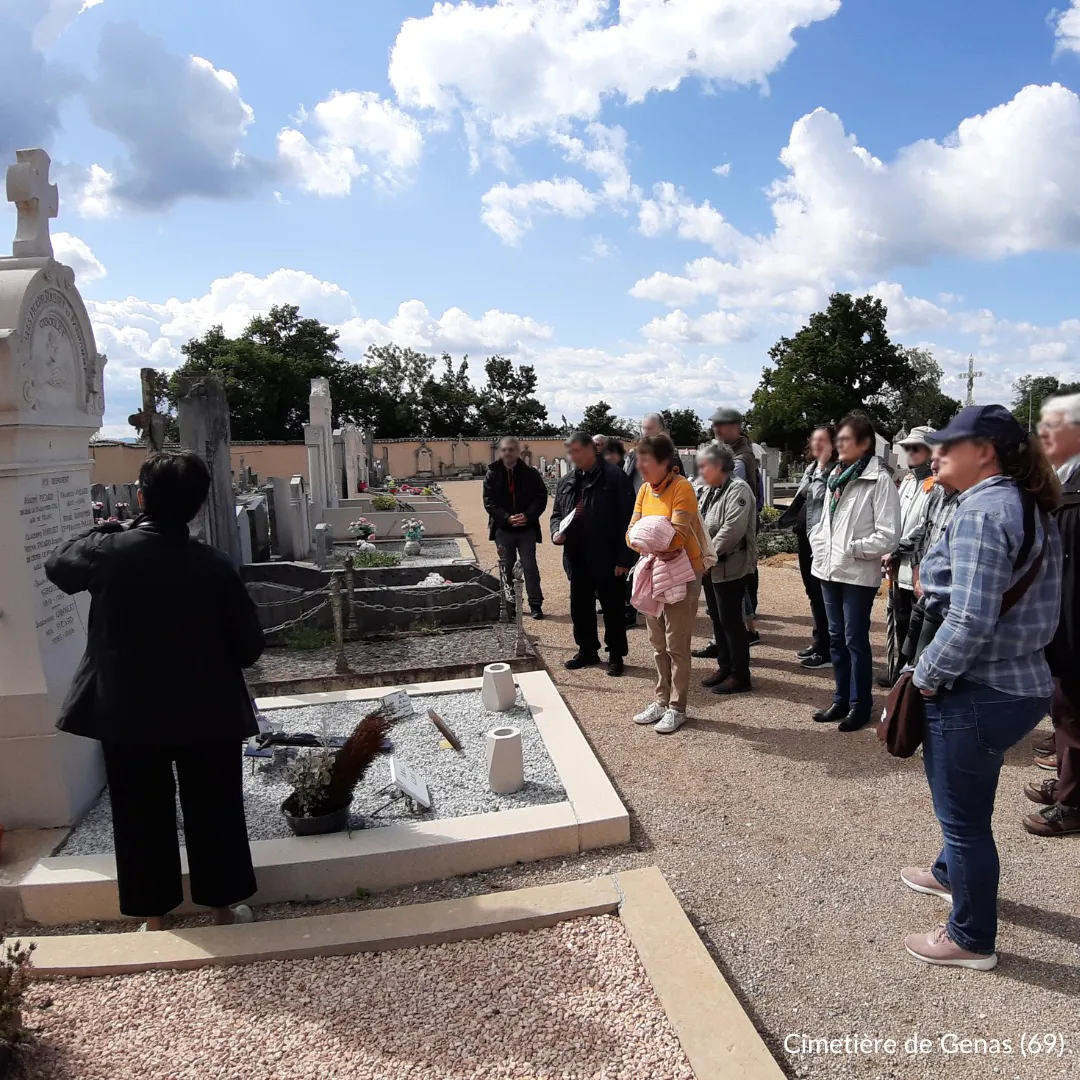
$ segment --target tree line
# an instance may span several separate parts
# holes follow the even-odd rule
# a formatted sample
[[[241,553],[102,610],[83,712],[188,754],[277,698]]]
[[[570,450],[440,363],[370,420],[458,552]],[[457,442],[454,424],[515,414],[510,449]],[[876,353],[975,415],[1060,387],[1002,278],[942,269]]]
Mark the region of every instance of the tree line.
[[[172,374],[159,373],[156,387],[159,410],[174,416],[179,378],[211,374],[222,380],[230,408],[233,439],[244,441],[299,441],[307,418],[310,379],[330,379],[334,424],[355,423],[373,431],[376,438],[477,438],[512,432],[523,437],[564,437],[576,428],[628,440],[638,437],[639,421],[620,418],[605,400],[585,406],[580,424],[552,420],[538,396],[536,369],[495,354],[483,361],[484,381],[478,388],[470,377],[469,358],[436,357],[394,344],[371,345],[360,363],[343,359],[336,331],[314,319],[302,317],[296,305],[281,305],[253,318],[238,337],[229,338],[218,325],[181,347],[186,361]],[[886,328],[887,308],[879,298],[838,293],[798,331],[773,345],[745,421],[756,441],[800,453],[815,425],[836,421],[854,409],[865,410],[888,438],[916,424],[944,425],[961,404],[941,391],[942,369],[929,351],[893,343]],[[1080,383],[1060,383],[1055,376],[1024,376],[1015,383],[1014,413],[1033,429],[1042,401],[1052,393],[1080,392]],[[710,437],[706,422],[691,408],[668,408],[661,413],[677,446],[696,446]]]

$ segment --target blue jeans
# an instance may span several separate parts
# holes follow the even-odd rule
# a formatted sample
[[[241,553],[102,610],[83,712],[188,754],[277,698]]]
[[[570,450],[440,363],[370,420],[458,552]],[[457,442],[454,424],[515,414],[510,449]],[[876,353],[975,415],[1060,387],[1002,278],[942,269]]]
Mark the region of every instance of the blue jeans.
[[[854,716],[865,719],[871,714],[873,689],[870,623],[872,608],[878,591],[876,587],[824,581],[821,585],[828,621],[830,648],[835,684],[834,704],[849,705]]]
[[[931,871],[938,882],[953,893],[953,906],[948,925],[949,937],[962,948],[984,955],[994,952],[997,927],[997,905],[999,861],[991,823],[996,791],[1005,751],[1027,735],[1047,713],[1050,699],[1020,698],[962,679],[927,701],[923,750],[924,764],[935,811],[944,835],[944,846]]]

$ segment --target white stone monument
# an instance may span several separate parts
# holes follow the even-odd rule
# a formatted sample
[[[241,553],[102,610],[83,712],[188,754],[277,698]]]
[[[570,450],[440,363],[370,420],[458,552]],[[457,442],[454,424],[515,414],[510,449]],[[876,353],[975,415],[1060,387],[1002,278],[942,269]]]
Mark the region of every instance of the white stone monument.
[[[304,425],[305,444],[307,448],[310,484],[310,494],[316,522],[320,519],[324,509],[338,507],[338,489],[334,474],[333,457],[332,406],[328,378],[316,378],[311,380],[309,402],[309,423]]]
[[[73,823],[96,797],[105,783],[98,745],[93,741],[56,732],[54,724],[85,646],[89,598],[62,595],[43,575],[44,561],[61,541],[92,525],[88,440],[100,426],[104,405],[102,370],[87,312],[74,283],[74,271],[54,260],[48,220],[58,214],[58,189],[48,181],[50,160],[44,150],[19,150],[6,178],[7,199],[17,206],[18,219],[12,257],[0,257],[0,786],[0,819],[8,828],[60,826]]]
[[[356,497],[359,492],[359,484],[368,482],[364,433],[359,427],[348,423],[341,428],[344,447],[344,459],[347,489],[343,497],[351,499]]]

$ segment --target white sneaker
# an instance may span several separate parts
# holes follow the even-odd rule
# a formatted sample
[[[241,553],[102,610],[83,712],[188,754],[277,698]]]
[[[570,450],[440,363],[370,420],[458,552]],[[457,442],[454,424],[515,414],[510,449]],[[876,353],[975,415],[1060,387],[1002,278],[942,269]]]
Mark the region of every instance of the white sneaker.
[[[662,718],[656,725],[654,729],[657,733],[667,734],[675,732],[686,722],[687,718],[685,713],[668,708],[665,712]]]
[[[644,725],[654,724],[665,716],[667,711],[666,707],[654,701],[647,709],[633,717],[635,724]]]

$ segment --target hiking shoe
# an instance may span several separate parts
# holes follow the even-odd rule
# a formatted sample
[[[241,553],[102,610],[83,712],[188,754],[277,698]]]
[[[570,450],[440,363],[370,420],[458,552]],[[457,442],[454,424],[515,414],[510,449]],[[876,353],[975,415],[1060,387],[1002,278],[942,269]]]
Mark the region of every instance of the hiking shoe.
[[[998,963],[997,953],[981,954],[968,951],[955,944],[948,935],[946,924],[941,923],[928,932],[909,934],[904,941],[907,953],[926,964],[961,967],[983,971],[992,970]]]
[[[749,674],[742,676],[733,674],[712,688],[713,693],[719,695],[728,695],[749,692],[753,689]]]
[[[1033,781],[1026,783],[1023,790],[1026,797],[1033,802],[1048,806],[1052,806],[1057,802],[1056,791],[1059,779],[1055,776],[1046,778],[1037,783]]]
[[[1035,741],[1032,748],[1035,755],[1042,756],[1049,756],[1056,753],[1056,744],[1054,731],[1040,738]]]
[[[667,707],[659,703],[654,701],[642,712],[633,717],[634,724],[645,725],[654,724],[661,720],[665,715],[667,711]]]
[[[599,665],[601,662],[598,653],[584,653],[580,651],[564,663],[564,667],[569,670],[577,670],[588,667]]]
[[[915,892],[937,896],[951,903],[952,895],[950,891],[940,884],[929,869],[914,867],[905,867],[900,873],[900,877],[904,884]]]
[[[716,658],[718,654],[718,647],[715,642],[711,642],[700,648],[691,651],[691,656],[697,658]]]
[[[1058,762],[1057,753],[1044,756],[1036,756],[1033,763],[1039,768],[1051,772],[1057,773],[1058,767]]]
[[[804,668],[812,669],[831,665],[831,659],[815,652],[811,652],[801,660],[800,665]]]
[[[614,658],[608,661],[607,670],[607,675],[611,677],[620,677],[624,674],[625,668],[623,658]]]
[[[674,709],[669,707],[665,712],[662,718],[656,725],[654,729],[657,733],[667,734],[676,732],[687,721],[687,715],[683,712],[679,712]]]
[[[1080,809],[1056,803],[1034,814],[1024,817],[1022,823],[1026,831],[1031,834],[1044,837],[1059,837],[1080,834]]]
[[[804,659],[816,653],[818,651],[813,644],[795,653],[798,659]]]
[[[731,675],[730,671],[720,669],[709,675],[702,678],[699,684],[703,687],[708,688],[716,687],[725,681]]]

